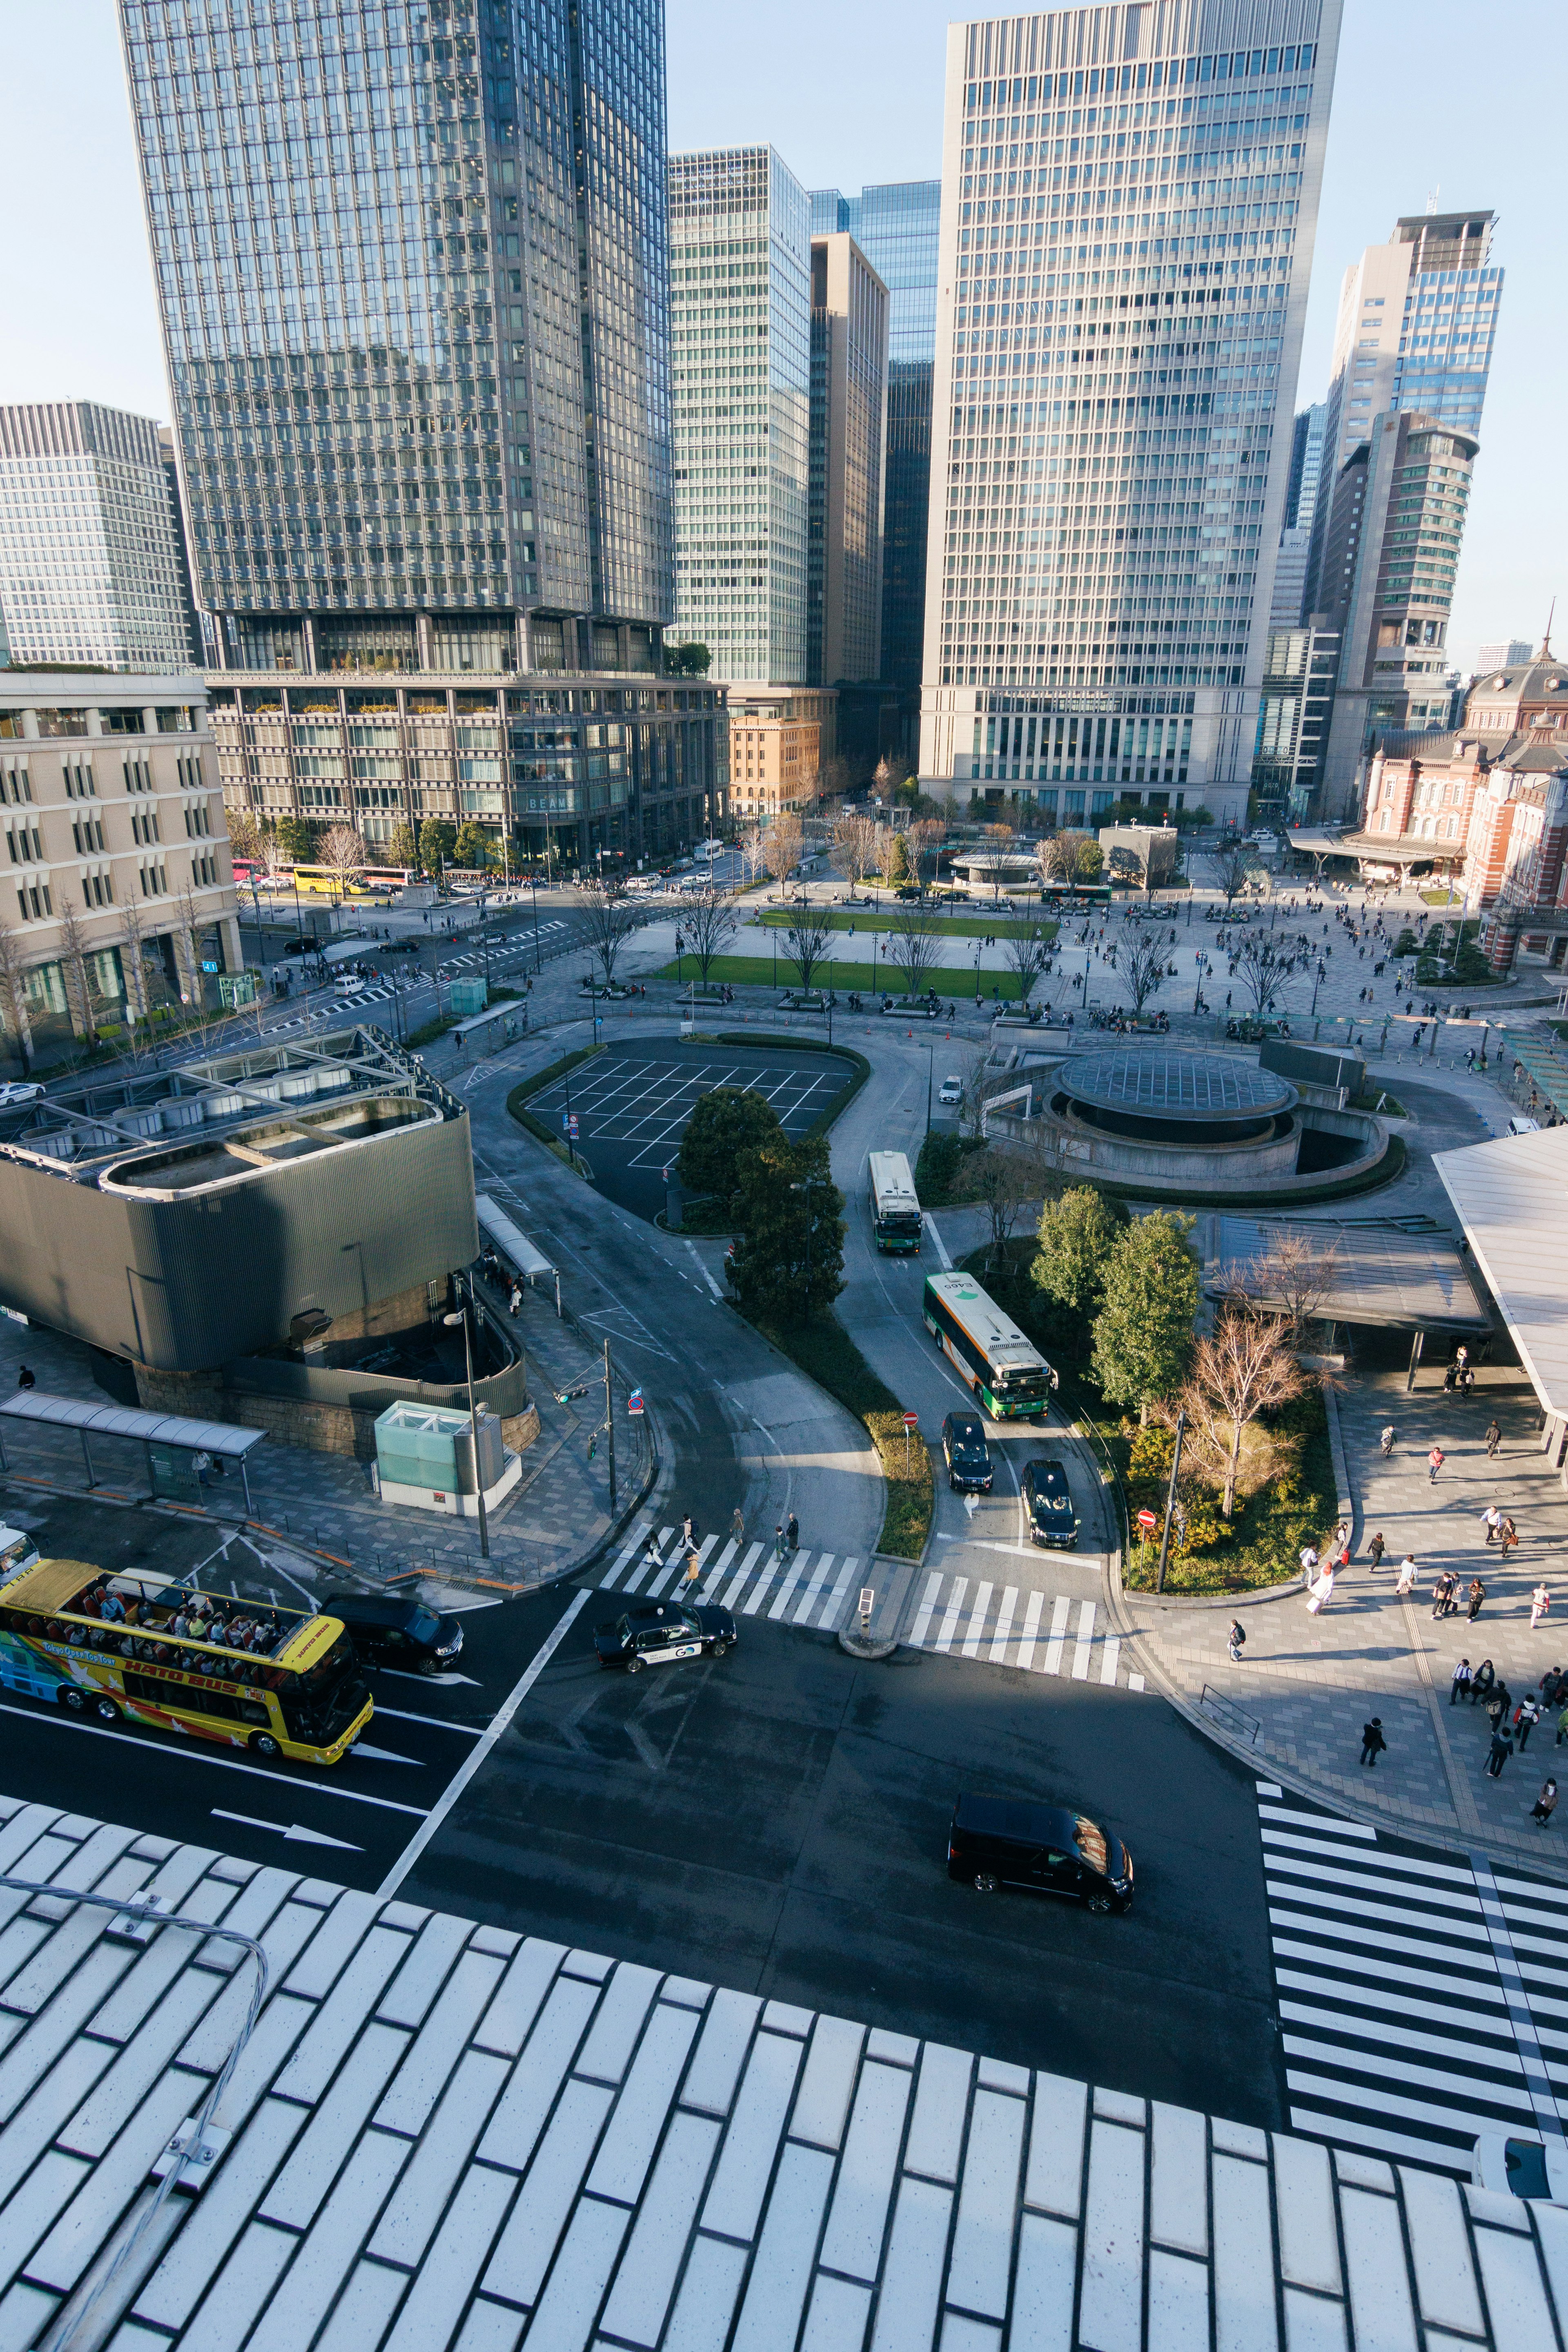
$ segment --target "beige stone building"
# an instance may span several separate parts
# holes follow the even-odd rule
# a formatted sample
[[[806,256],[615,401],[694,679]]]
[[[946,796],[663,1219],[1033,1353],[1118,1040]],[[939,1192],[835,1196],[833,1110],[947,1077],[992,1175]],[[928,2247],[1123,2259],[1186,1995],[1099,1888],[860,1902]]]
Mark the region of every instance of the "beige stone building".
[[[803,811],[815,798],[822,772],[836,754],[837,696],[832,689],[731,682],[728,688],[730,731],[730,813],[736,824],[769,822],[785,809]]]
[[[74,1039],[201,998],[216,1003],[221,976],[243,973],[236,897],[216,753],[207,725],[205,687],[198,675],[0,670],[0,1073],[12,1078],[35,1063],[46,1068],[70,1052]]]

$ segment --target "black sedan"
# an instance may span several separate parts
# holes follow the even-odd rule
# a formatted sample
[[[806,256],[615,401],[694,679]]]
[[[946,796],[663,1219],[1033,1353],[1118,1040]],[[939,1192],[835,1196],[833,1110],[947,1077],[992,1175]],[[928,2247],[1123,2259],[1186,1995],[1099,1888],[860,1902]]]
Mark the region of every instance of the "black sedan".
[[[339,1619],[349,1632],[357,1655],[366,1663],[434,1674],[451,1669],[463,1647],[463,1629],[457,1616],[435,1612],[415,1598],[338,1594],[328,1597],[321,1604],[321,1613]]]
[[[617,1620],[595,1628],[595,1649],[601,1666],[618,1666],[634,1675],[647,1666],[704,1654],[721,1658],[736,1641],[735,1619],[728,1609],[715,1605],[647,1602],[633,1608]]]
[[[994,1483],[994,1468],[987,1445],[984,1423],[979,1414],[970,1411],[957,1410],[946,1415],[942,1427],[942,1446],[952,1490],[991,1492]]]
[[[1029,1461],[1023,1474],[1022,1491],[1031,1539],[1037,1546],[1076,1549],[1080,1527],[1063,1464],[1058,1459],[1042,1458]]]

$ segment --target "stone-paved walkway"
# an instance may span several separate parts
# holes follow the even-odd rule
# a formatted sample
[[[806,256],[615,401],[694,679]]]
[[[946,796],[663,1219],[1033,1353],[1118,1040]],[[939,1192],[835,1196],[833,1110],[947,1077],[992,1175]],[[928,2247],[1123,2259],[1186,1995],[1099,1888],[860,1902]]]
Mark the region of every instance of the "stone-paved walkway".
[[[1431,1833],[1519,1860],[1568,1882],[1568,1803],[1545,1831],[1529,1814],[1544,1774],[1558,1769],[1568,1792],[1568,1745],[1555,1747],[1555,1722],[1543,1719],[1523,1754],[1510,1758],[1498,1780],[1484,1776],[1490,1729],[1479,1706],[1449,1705],[1451,1674],[1458,1657],[1489,1658],[1517,1701],[1552,1666],[1568,1664],[1568,1498],[1538,1447],[1536,1399],[1518,1370],[1484,1367],[1468,1404],[1443,1392],[1440,1369],[1426,1365],[1416,1391],[1406,1395],[1403,1372],[1360,1378],[1339,1401],[1346,1458],[1355,1504],[1354,1558],[1325,1613],[1310,1616],[1300,1591],[1237,1608],[1248,1634],[1242,1665],[1232,1665],[1226,1650],[1230,1607],[1157,1608],[1142,1595],[1124,1596],[1128,1630],[1152,1679],[1195,1708],[1213,1692],[1258,1725],[1255,1746],[1245,1726],[1238,1732],[1248,1758],[1332,1802],[1347,1802],[1391,1827]],[[1449,1568],[1467,1584],[1479,1570],[1488,1596],[1477,1623],[1459,1612],[1436,1622],[1431,1614],[1434,1580]],[[1515,1517],[1521,1541],[1506,1566],[1486,1545],[1480,1513],[1492,1500]],[[1359,1766],[1361,1726],[1378,1714],[1389,1746],[1374,1770]],[[1407,1550],[1419,1563],[1415,1601],[1394,1598],[1395,1571]],[[1530,1630],[1530,1593],[1543,1580],[1552,1593],[1552,1613],[1538,1631]],[[1488,1462],[1483,1432],[1494,1410],[1504,1432],[1497,1461]],[[1386,1541],[1382,1571],[1371,1570],[1366,1544],[1380,1530]],[[1447,1456],[1435,1486],[1429,1482],[1426,1454],[1436,1441]],[[1392,1459],[1381,1458],[1378,1432],[1391,1420],[1398,1433]]]

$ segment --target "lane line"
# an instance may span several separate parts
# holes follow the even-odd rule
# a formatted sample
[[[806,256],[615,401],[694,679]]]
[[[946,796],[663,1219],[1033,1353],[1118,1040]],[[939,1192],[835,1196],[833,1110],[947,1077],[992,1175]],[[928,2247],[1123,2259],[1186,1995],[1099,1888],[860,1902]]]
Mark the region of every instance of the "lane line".
[[[1032,1669],[1036,1644],[1046,1595],[1037,1588],[1030,1593],[1025,1617],[1017,1660],[1018,1665],[1026,1671]]]
[[[375,1717],[408,1721],[455,1732],[466,1737],[476,1738],[482,1736],[482,1727],[461,1724],[411,1712],[378,1706],[375,1710]]]
[[[96,1724],[87,1724],[64,1713],[36,1713],[0,1701],[0,1713],[18,1716],[32,1723],[48,1725],[132,1745],[145,1753],[151,1751],[174,1759],[266,1779],[273,1787],[291,1786],[408,1814],[423,1820],[426,1809],[313,1780],[286,1780],[275,1769],[241,1763],[236,1759],[205,1753],[171,1738],[170,1743],[150,1742],[132,1733],[119,1731]]]
[[[952,1260],[931,1214],[927,1212],[922,1219],[944,1270],[952,1270]]]
[[[386,1875],[377,1892],[377,1900],[390,1900],[517,1714],[518,1708],[543,1671],[590,1597],[586,1588],[577,1591],[470,1753]]]

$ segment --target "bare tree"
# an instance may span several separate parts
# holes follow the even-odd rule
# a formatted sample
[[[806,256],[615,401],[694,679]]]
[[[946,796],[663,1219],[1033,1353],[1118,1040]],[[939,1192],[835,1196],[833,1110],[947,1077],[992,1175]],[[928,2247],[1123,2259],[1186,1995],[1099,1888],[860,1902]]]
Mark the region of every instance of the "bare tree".
[[[1200,1444],[1223,1472],[1222,1516],[1232,1517],[1245,1432],[1263,1412],[1287,1403],[1305,1391],[1308,1378],[1296,1360],[1287,1323],[1259,1309],[1245,1292],[1235,1291],[1223,1302],[1213,1331],[1197,1341],[1187,1379],[1178,1400]]]
[[[1007,964],[1018,979],[1020,1001],[1026,1005],[1050,959],[1052,942],[1043,927],[1037,923],[1026,923],[1002,936]]]
[[[0,916],[0,1013],[16,1042],[25,1076],[30,1073],[33,1059],[31,1032],[27,1015],[25,980],[26,967],[18,940],[10,924]]]
[[[834,932],[827,909],[808,902],[795,908],[785,931],[787,956],[796,965],[802,992],[809,992],[813,984],[813,973],[827,955]]]
[[[606,886],[595,883],[583,892],[585,919],[583,934],[587,941],[591,956],[597,960],[602,969],[604,985],[607,988],[614,983],[616,963],[622,947],[637,925],[637,912],[618,885]]]
[[[804,840],[803,829],[799,818],[792,812],[783,812],[762,835],[761,861],[773,881],[781,885],[800,863]]]
[[[1222,892],[1228,908],[1247,887],[1249,862],[1247,851],[1240,843],[1235,843],[1212,854],[1210,862],[1215,875],[1216,886]]]
[[[1310,1326],[1320,1319],[1321,1307],[1334,1277],[1339,1246],[1337,1239],[1322,1249],[1306,1232],[1280,1227],[1268,1248],[1249,1264],[1241,1276],[1241,1286],[1257,1307],[1279,1313],[1291,1347],[1299,1350],[1305,1345]]]
[[[710,887],[687,899],[680,919],[688,952],[698,961],[702,983],[707,983],[711,964],[734,938],[737,925],[733,904],[727,893]]]
[[[970,1161],[965,1176],[966,1189],[985,1207],[990,1225],[988,1264],[994,1267],[1005,1259],[1005,1253],[1026,1205],[1040,1195],[1039,1175],[1029,1156],[991,1144]]]
[[[138,1055],[151,1043],[151,1003],[146,977],[144,926],[140,900],[129,898],[122,909],[123,938],[121,948],[121,960],[132,1026],[132,1055]],[[147,1038],[138,1041],[138,1024],[147,1024]]]
[[[941,936],[934,918],[921,907],[908,906],[892,918],[889,939],[890,955],[904,982],[904,993],[911,998],[925,992],[931,983],[931,974],[942,964]]]
[[[924,861],[928,853],[931,854],[933,862],[933,882],[935,878],[935,854],[937,846],[945,836],[946,827],[942,821],[921,817],[913,821],[908,829],[907,836],[915,878],[923,892],[925,886]]]
[[[1040,845],[1038,858],[1044,878],[1048,882],[1066,880],[1071,889],[1075,887],[1079,873],[1079,859],[1084,849],[1092,845],[1090,836],[1082,831],[1068,829],[1051,835]]]
[[[265,857],[265,845],[261,824],[254,813],[247,809],[235,807],[225,812],[229,844],[233,856],[253,865],[262,863]]]
[[[1126,991],[1135,1017],[1142,1017],[1145,1005],[1159,991],[1166,975],[1166,957],[1164,945],[1158,940],[1144,933],[1129,944],[1124,943],[1119,963],[1119,976]]]
[[[836,869],[846,878],[853,894],[876,862],[878,828],[873,819],[861,814],[842,817],[835,828],[830,856]]]
[[[363,838],[356,828],[348,824],[335,824],[328,830],[321,844],[321,861],[331,868],[335,877],[340,897],[346,896],[352,878],[363,872],[365,863]]]
[[[59,893],[59,925],[62,950],[61,961],[73,1025],[90,1048],[97,1045],[98,1034],[87,964],[88,951],[79,915],[71,898],[62,889]]]
[[[1275,934],[1265,930],[1247,933],[1231,955],[1238,976],[1250,997],[1258,1018],[1273,1009],[1286,983],[1300,967],[1300,957],[1287,951]]]

